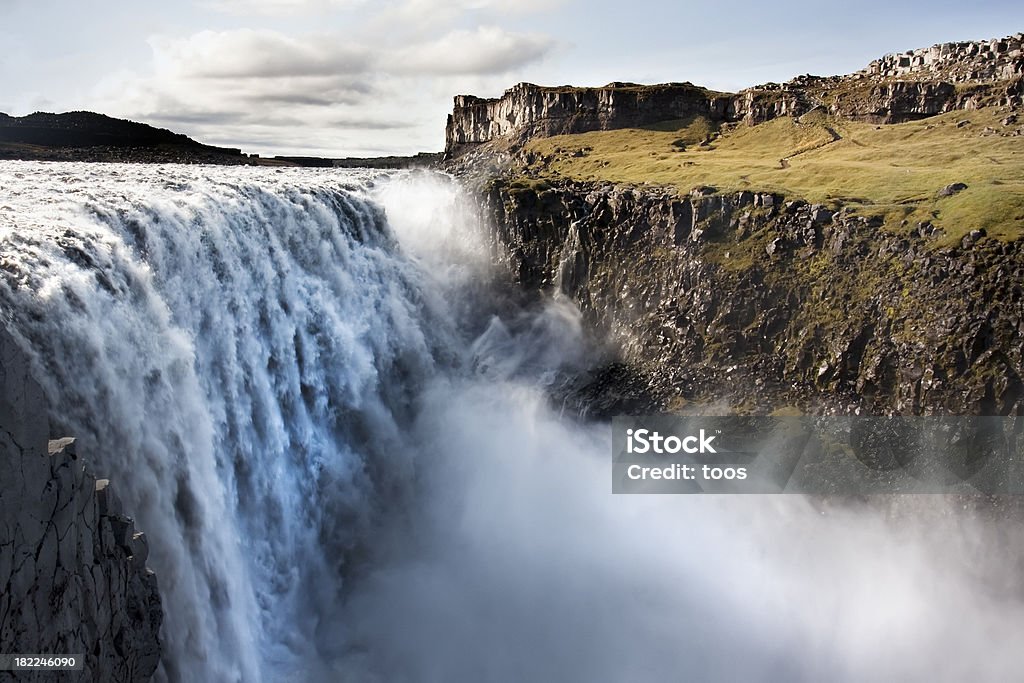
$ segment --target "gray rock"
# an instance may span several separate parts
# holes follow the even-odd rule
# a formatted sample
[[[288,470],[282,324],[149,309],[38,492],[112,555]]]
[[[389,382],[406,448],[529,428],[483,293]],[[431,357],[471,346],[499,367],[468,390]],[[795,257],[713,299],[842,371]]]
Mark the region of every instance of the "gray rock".
[[[150,680],[160,661],[159,627],[163,618],[155,576],[144,566],[149,547],[107,495],[104,511],[98,510],[96,490],[106,491],[88,472],[73,438],[48,440],[47,404],[41,388],[32,378],[28,361],[9,334],[0,329],[0,556],[0,641],[3,652],[84,654],[84,671],[58,677],[62,681],[91,681],[138,682]],[[59,680],[55,676],[24,680]]]
[[[883,56],[858,73],[833,78],[799,77],[786,84],[766,83],[731,94],[714,92],[684,82],[642,86],[613,83],[601,88],[545,87],[523,82],[507,90],[501,97],[488,99],[467,95],[457,95],[447,123],[445,157],[450,161],[468,154],[482,144],[501,139],[509,149],[519,149],[529,138],[645,126],[653,123],[699,115],[719,123],[753,125],[783,116],[798,118],[819,107],[820,86],[855,85],[859,96],[836,98],[827,108],[832,115],[879,123],[901,122],[952,111],[977,109],[987,95],[1017,97],[1002,84],[1017,82],[1024,74],[1020,43],[1011,37],[997,40],[945,44]],[[967,81],[984,85],[984,92],[956,87]],[[698,145],[707,146],[715,138],[714,133]]]
[[[938,191],[937,196],[942,197],[947,197],[952,196],[968,188],[968,186],[962,182],[958,182],[947,185]]]
[[[811,207],[811,219],[814,223],[821,224],[826,224],[832,221],[834,213],[826,207],[821,205],[815,205]]]
[[[587,276],[574,283],[574,297],[587,320],[601,329],[622,329],[625,360],[651,375],[642,384],[668,402],[690,388],[701,400],[722,398],[765,407],[784,405],[832,406],[828,410],[848,410],[847,397],[864,410],[879,413],[1017,414],[1024,409],[1024,386],[1017,380],[1024,371],[1020,283],[1024,275],[1024,244],[984,239],[980,231],[963,236],[967,249],[936,248],[911,232],[934,239],[942,230],[926,221],[896,232],[872,228],[868,219],[840,209],[828,224],[813,223],[810,207],[793,213],[743,209],[733,195],[698,198],[634,189],[629,194],[604,184],[564,184],[546,190],[545,200],[494,183],[482,198],[495,228],[495,235],[519,281],[531,288],[545,286],[567,245],[588,255]],[[709,230],[698,243],[689,241],[690,229]],[[770,194],[760,193],[752,199],[759,208]],[[823,377],[817,376],[824,360],[829,364]],[[631,306],[620,306],[626,292]],[[695,227],[690,214],[702,218]]]
[[[706,196],[710,196],[715,194],[719,191],[715,188],[710,186],[697,186],[692,189],[690,195],[697,197]]]

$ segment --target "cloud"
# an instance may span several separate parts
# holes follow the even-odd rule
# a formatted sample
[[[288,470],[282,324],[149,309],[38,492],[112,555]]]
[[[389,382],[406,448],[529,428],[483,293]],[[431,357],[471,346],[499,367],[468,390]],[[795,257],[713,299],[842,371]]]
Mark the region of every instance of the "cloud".
[[[157,69],[179,76],[205,78],[269,78],[287,76],[317,76],[366,72],[370,66],[371,54],[365,49],[348,43],[337,36],[291,37],[276,31],[241,29],[221,32],[203,31],[183,39],[153,38],[149,39]]]
[[[283,154],[298,150],[330,156],[361,156],[383,147],[388,153],[439,150],[443,139],[444,116],[454,93],[475,90],[482,82],[489,90],[506,86],[510,74],[547,56],[556,43],[549,37],[533,33],[517,33],[493,26],[451,31],[417,40],[395,26],[381,31],[365,26],[341,31],[295,34],[269,29],[206,30],[183,36],[153,36],[147,40],[153,55],[149,73],[127,70],[112,75],[94,89],[97,110],[166,126],[203,141],[219,142],[261,153]]]
[[[399,51],[393,58],[394,69],[399,72],[437,74],[493,74],[504,73],[536,61],[547,55],[556,44],[548,35],[511,33],[497,27],[479,27],[473,31],[458,30],[449,33],[436,41],[411,45]]]
[[[147,118],[167,123],[208,125],[213,124],[227,124],[255,126],[272,128],[283,127],[303,127],[309,124],[311,120],[289,115],[280,115],[259,111],[215,111],[199,110],[191,111],[179,109],[171,113],[154,112]],[[396,130],[413,127],[412,123],[406,121],[371,118],[362,118],[354,116],[340,116],[335,118],[319,121],[324,125],[334,126],[349,129],[372,130]]]
[[[347,9],[365,4],[367,0],[208,0],[200,6],[224,13],[243,16],[250,15],[290,15],[298,13],[319,12],[341,9]]]
[[[566,0],[406,0],[386,15],[395,20],[408,22],[412,24],[433,26],[451,22],[458,18],[473,14],[485,16],[525,14],[552,10],[564,4]]]
[[[373,88],[368,82],[346,76],[242,79],[200,79],[160,76],[148,78],[130,74],[112,79],[98,90],[99,98],[139,114],[168,120],[172,117],[182,120],[223,119],[227,114],[242,122],[252,118],[305,111],[304,120],[310,120],[309,111],[335,111],[365,104],[372,98]]]
[[[127,71],[110,78],[98,88],[99,94],[133,111],[166,120],[193,121],[223,121],[229,117],[245,123],[255,116],[282,115],[294,117],[295,110],[334,109],[363,104],[374,95],[371,54],[361,47],[346,45],[326,35],[299,39],[276,32],[244,30],[218,32],[205,31],[183,38],[153,37],[148,41],[153,53],[153,72],[150,76]],[[307,110],[300,120],[311,120]]]
[[[414,125],[408,122],[351,117],[338,117],[327,122],[331,125],[352,129],[352,128],[364,130],[396,130],[401,129],[410,128]]]
[[[352,81],[341,83],[337,81],[330,83],[328,79],[286,79],[268,83],[266,88],[250,91],[248,97],[264,104],[302,105],[326,107],[342,104],[351,105],[360,103],[373,93],[374,88],[368,82]]]

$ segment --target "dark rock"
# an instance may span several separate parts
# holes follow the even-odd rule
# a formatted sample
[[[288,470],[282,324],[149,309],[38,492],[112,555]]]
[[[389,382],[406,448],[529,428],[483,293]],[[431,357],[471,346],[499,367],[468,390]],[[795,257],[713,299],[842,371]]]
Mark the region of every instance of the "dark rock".
[[[135,682],[149,681],[159,664],[162,612],[156,578],[144,565],[149,550],[129,519],[108,504],[101,506],[96,492],[103,489],[89,471],[72,438],[48,441],[47,406],[41,388],[30,376],[28,360],[7,333],[0,330],[0,533],[0,642],[5,653],[84,654],[84,670],[74,677],[41,676],[24,680],[65,680]]]
[[[831,222],[833,218],[833,212],[824,206],[816,205],[811,208],[811,220],[818,224],[826,224]]]
[[[528,288],[547,287],[557,280],[553,270],[568,250],[586,254],[586,269],[574,269],[571,289],[563,290],[579,304],[588,323],[619,342],[625,364],[649,378],[651,394],[665,403],[722,398],[757,411],[792,405],[810,411],[849,411],[851,405],[864,412],[887,413],[1016,414],[1024,409],[1024,321],[1020,315],[1024,302],[1018,274],[1024,273],[1024,244],[985,240],[982,230],[965,236],[967,249],[939,248],[919,238],[870,228],[867,220],[840,209],[823,225],[814,221],[816,206],[771,215],[744,207],[784,203],[768,194],[677,195],[658,190],[626,190],[609,184],[565,183],[546,188],[544,202],[519,189],[512,193],[499,179],[487,187],[484,202],[512,271]],[[938,229],[926,221],[916,226],[917,233],[931,237]],[[987,320],[984,334],[977,331],[978,320]]]
[[[252,159],[239,149],[218,147],[202,144],[184,135],[142,123],[110,117],[92,112],[76,111],[59,114],[37,112],[23,117],[14,117],[0,113],[0,159],[19,159],[123,162],[248,164]]]
[[[958,182],[947,185],[938,191],[937,196],[942,197],[946,197],[954,195],[968,188],[968,186],[962,182]]]

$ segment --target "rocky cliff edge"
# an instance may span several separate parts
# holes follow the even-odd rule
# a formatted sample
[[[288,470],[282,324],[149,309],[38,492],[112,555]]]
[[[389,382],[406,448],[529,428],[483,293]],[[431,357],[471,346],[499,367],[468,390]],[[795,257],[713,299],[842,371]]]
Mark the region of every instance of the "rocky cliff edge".
[[[801,76],[784,84],[768,83],[733,93],[716,92],[687,83],[649,85],[615,82],[599,88],[545,87],[523,82],[507,90],[501,97],[488,99],[465,95],[456,96],[446,129],[446,156],[453,159],[483,143],[501,139],[513,147],[530,138],[641,126],[700,114],[714,121],[739,122],[754,125],[782,116],[800,116],[818,108],[831,115],[878,123],[901,122],[952,111],[991,105],[1020,106],[1024,93],[1024,34],[1018,33],[1004,38],[945,44],[884,56],[857,73],[841,76]]]
[[[73,681],[148,682],[159,664],[161,650],[158,634],[163,617],[155,574],[146,567],[147,545],[144,535],[135,531],[132,520],[125,516],[107,481],[94,478],[72,439],[49,440],[46,398],[30,373],[28,360],[8,334],[0,329],[0,654],[84,654],[84,667],[81,671],[17,672],[17,681]]]

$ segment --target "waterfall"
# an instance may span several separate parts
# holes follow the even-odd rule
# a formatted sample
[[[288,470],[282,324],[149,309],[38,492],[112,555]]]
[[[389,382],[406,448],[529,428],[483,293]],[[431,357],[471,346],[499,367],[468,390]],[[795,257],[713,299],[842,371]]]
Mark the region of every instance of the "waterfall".
[[[60,165],[11,166],[0,181],[7,190],[0,299],[6,323],[32,354],[60,426],[80,439],[98,475],[113,479],[114,489],[151,540],[165,607],[165,665],[173,679],[263,681],[267,664],[311,657],[319,608],[338,602],[346,566],[368,540],[380,510],[401,499],[416,470],[403,428],[415,408],[415,388],[437,371],[439,357],[454,364],[453,322],[426,295],[425,272],[402,253],[380,207],[368,198],[373,179],[365,175],[324,176],[301,182],[291,173],[240,174],[211,169]]]
[[[580,313],[564,301],[519,298],[491,261],[488,241],[456,183],[441,175],[355,171],[0,162],[0,321],[31,357],[60,432],[76,436],[95,474],[105,478],[147,535],[164,605],[162,681],[432,681],[889,680],[1008,680],[1020,674],[1023,613],[1016,559],[1024,545],[1019,529],[967,513],[952,515],[946,502],[904,507],[897,517],[790,496],[611,496],[609,426],[576,422],[552,409],[546,389],[591,362]]]

